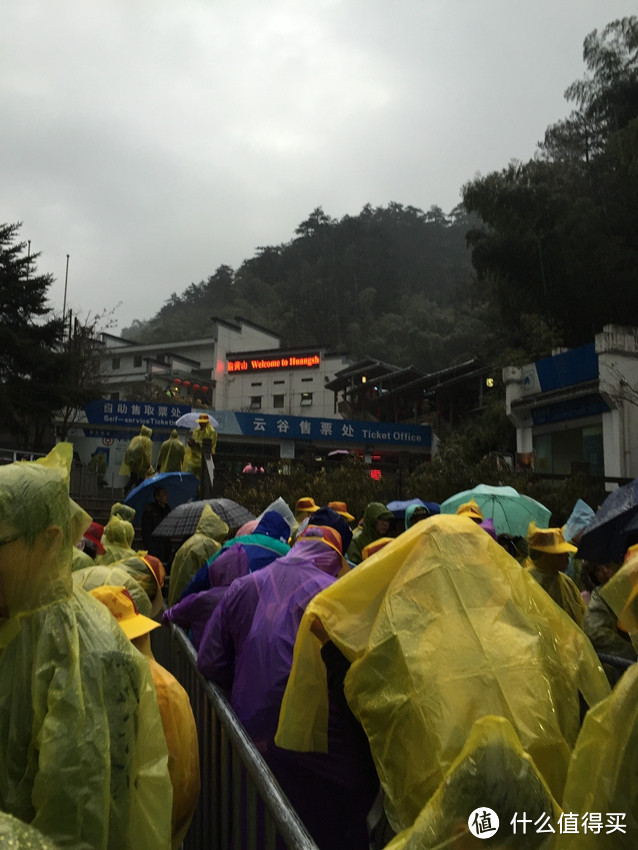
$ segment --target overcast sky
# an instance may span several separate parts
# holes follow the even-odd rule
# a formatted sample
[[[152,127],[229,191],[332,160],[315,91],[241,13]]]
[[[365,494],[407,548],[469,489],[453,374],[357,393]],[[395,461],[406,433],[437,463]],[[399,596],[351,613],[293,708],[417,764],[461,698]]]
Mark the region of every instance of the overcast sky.
[[[364,204],[385,205],[392,201],[425,209],[438,204],[446,213],[460,201],[460,187],[477,174],[503,168],[512,159],[529,160],[547,125],[569,114],[563,93],[569,83],[583,75],[582,42],[587,32],[637,11],[633,0],[286,0],[6,0],[0,21],[0,222],[23,222],[21,238],[41,253],[37,270],[54,274],[50,302],[61,313],[68,253],[68,306],[83,316],[113,310],[118,329],[153,316],[171,295],[207,278],[221,263],[236,267],[260,246],[287,242],[298,224],[318,205],[334,218],[357,214]]]

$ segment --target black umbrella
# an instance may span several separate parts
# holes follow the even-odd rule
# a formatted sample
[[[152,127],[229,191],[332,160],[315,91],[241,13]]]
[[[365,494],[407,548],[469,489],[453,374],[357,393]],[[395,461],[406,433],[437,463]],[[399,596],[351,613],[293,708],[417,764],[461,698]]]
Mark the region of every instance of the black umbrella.
[[[211,499],[194,501],[183,504],[172,510],[152,532],[152,536],[184,538],[188,537],[195,533],[204,506],[208,504],[212,509],[228,526],[231,532],[235,531],[246,522],[256,519],[254,515],[245,508],[232,500],[223,498],[213,498]]]
[[[613,491],[604,501],[592,520],[583,533],[578,550],[578,557],[601,563],[615,562],[622,563],[626,548],[627,532],[626,527],[638,513],[638,477],[628,484]]]

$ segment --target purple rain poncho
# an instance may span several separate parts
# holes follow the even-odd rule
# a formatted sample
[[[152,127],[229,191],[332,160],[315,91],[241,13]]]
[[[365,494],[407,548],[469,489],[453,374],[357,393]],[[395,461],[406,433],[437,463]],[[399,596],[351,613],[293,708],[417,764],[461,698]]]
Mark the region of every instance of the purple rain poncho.
[[[236,544],[222,552],[210,563],[209,571],[211,589],[189,594],[165,611],[162,618],[164,623],[172,622],[183,629],[191,631],[191,640],[196,649],[199,649],[205,628],[213,612],[225,594],[229,586],[235,579],[249,574],[249,561],[247,552],[241,543]]]
[[[280,705],[289,675],[297,630],[306,606],[313,597],[334,582],[343,565],[342,557],[322,541],[303,539],[297,542],[290,552],[263,569],[236,580],[227,591],[208,622],[199,648],[198,667],[201,673],[229,690],[231,703],[238,717],[262,754],[296,810],[320,847],[332,850],[364,850],[367,846],[366,816],[377,792],[378,782],[364,733],[353,717],[331,703],[329,717],[329,753],[299,753],[283,750],[273,745]]]

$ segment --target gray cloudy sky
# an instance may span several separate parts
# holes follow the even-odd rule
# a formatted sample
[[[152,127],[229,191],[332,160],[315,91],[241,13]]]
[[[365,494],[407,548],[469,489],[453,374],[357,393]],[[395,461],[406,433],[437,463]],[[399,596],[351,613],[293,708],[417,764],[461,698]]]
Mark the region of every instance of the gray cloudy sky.
[[[461,185],[476,174],[502,168],[513,158],[530,159],[547,125],[569,113],[562,94],[569,83],[583,75],[582,42],[588,32],[636,11],[634,0],[362,0],[8,0],[3,5],[0,32],[0,222],[22,221],[21,238],[41,253],[37,270],[56,276],[50,295],[53,307],[62,311],[66,255],[70,254],[67,305],[84,316],[114,309],[118,328],[154,315],[170,295],[206,278],[222,263],[236,267],[259,246],[289,241],[295,228],[318,205],[335,218],[358,213],[364,204],[383,205],[393,201],[426,209],[435,204],[447,212],[459,202]]]

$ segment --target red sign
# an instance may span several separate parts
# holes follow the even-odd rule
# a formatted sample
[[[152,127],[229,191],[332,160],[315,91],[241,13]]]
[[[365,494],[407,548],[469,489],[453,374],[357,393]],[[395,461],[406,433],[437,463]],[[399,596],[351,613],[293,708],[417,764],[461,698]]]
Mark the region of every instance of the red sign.
[[[310,368],[315,368],[320,366],[321,360],[319,353],[313,353],[309,354],[281,356],[274,358],[262,358],[240,359],[228,360],[227,373],[248,372],[252,372],[270,370],[282,370]]]

